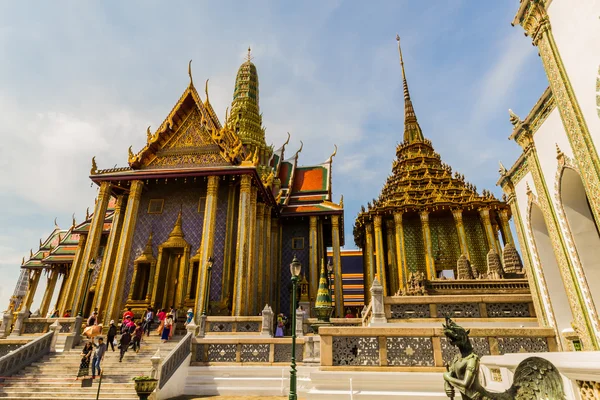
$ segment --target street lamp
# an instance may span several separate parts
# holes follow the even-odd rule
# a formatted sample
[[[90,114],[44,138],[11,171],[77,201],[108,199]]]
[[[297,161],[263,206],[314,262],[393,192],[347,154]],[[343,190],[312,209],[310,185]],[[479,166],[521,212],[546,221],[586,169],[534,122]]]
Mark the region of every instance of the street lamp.
[[[291,277],[293,287],[292,294],[293,313],[292,318],[292,341],[291,360],[290,381],[289,400],[297,400],[296,385],[296,363],[295,356],[296,334],[296,301],[298,277],[300,276],[302,266],[295,254],[290,265]]]
[[[206,317],[208,308],[210,295],[209,297],[209,294],[210,286],[212,271],[212,266],[214,261],[212,257],[213,256],[210,256],[207,261],[207,279],[205,287],[205,293],[204,304],[202,314],[202,315]]]
[[[86,281],[84,294],[78,314],[78,316],[83,316],[83,311],[85,303],[87,298],[91,276],[96,266],[96,262],[94,258],[93,257],[90,261],[88,270],[87,271],[87,277]]]

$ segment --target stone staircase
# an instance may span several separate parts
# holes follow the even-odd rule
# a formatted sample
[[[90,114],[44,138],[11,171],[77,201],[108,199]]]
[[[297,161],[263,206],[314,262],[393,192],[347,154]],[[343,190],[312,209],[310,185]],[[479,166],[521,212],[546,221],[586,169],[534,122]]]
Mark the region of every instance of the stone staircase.
[[[13,399],[34,399],[38,400],[61,399],[96,399],[98,388],[99,378],[94,379],[76,380],[80,358],[82,344],[68,352],[51,353],[12,376],[3,378],[0,384],[0,398]],[[153,333],[150,337],[144,337],[140,352],[136,353],[130,348],[124,357],[122,362],[119,362],[119,351],[115,346],[115,352],[109,349],[102,364],[103,374],[99,399],[138,399],[131,379],[135,376],[144,375],[150,375],[152,367],[151,358],[160,346],[161,357],[165,357],[175,346],[182,336],[176,336],[169,342],[162,344],[159,337]]]

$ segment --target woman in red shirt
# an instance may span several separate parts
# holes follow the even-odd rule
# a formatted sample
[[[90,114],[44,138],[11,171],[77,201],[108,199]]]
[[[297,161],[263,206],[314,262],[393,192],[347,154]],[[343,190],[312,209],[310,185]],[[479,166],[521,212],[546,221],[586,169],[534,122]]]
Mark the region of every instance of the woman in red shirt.
[[[157,314],[157,317],[160,323],[157,329],[158,336],[159,335],[161,335],[163,330],[165,320],[166,316],[166,311],[165,309],[161,309]]]

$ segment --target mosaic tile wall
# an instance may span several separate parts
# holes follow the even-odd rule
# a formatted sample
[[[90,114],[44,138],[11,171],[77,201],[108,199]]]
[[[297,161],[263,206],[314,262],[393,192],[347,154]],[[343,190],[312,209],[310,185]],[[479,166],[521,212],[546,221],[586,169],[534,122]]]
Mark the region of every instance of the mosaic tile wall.
[[[418,215],[415,216],[403,218],[403,225],[406,257],[408,270],[413,272],[420,271],[426,272],[425,254],[422,230],[421,223]]]
[[[295,253],[302,266],[302,274],[309,276],[308,266],[309,264],[309,218],[305,218],[294,220],[286,220],[282,221],[283,225],[282,232],[282,246],[280,288],[280,311],[288,316],[290,315],[291,293],[291,275],[289,267]],[[304,249],[292,249],[292,238],[297,237],[304,237]]]
[[[153,234],[153,248],[154,256],[158,257],[158,246],[165,241],[173,228],[180,208],[182,209],[182,227],[186,241],[191,245],[191,255],[195,254],[200,244],[203,225],[203,215],[198,212],[199,199],[206,196],[206,182],[182,184],[170,183],[149,184],[142,193],[129,261],[123,295],[123,305],[129,293],[133,272],[133,261],[143,252],[151,230]],[[148,214],[148,207],[150,199],[164,199],[164,205],[162,214]]]
[[[463,215],[463,222],[466,234],[470,257],[471,265],[476,266],[477,270],[482,273],[487,273],[487,254],[488,250],[484,229],[478,214],[474,214],[472,215]]]
[[[213,258],[214,259],[212,271],[210,294],[210,301],[217,301],[221,299],[223,275],[224,268],[226,227],[228,202],[228,186],[222,184],[219,186],[217,212],[215,226],[215,234]]]
[[[457,261],[460,255],[460,246],[455,222],[453,216],[449,213],[439,217],[431,217],[430,226],[432,241],[432,249],[435,262],[436,271],[445,270],[456,270]]]

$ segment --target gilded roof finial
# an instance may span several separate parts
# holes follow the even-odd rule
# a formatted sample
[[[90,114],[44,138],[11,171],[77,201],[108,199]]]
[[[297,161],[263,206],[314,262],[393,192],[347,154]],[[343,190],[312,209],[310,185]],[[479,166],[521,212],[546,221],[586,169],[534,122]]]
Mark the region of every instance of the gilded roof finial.
[[[87,207],[86,210],[86,219],[87,221],[90,217],[89,211],[89,207]]]
[[[251,52],[251,48],[249,45],[246,59],[247,62],[250,62],[252,59]]]
[[[500,165],[499,171],[500,175],[504,176],[507,172],[507,170],[501,161],[499,161],[499,167]]]
[[[225,118],[224,125],[226,125],[228,121],[229,117],[229,107],[227,107],[226,110],[225,114]]]
[[[55,229],[59,229],[59,227],[57,223],[57,217],[55,217],[54,222]]]
[[[39,247],[40,249],[43,245],[41,237],[39,240]]]
[[[423,141],[424,140],[422,132],[417,120],[410,96],[406,77],[402,53],[400,43],[400,38],[398,33],[396,37],[403,80],[403,89],[405,105],[405,118],[404,141],[407,142]]]
[[[304,142],[300,141],[301,145],[297,152],[295,153],[294,158],[297,158],[300,152],[302,151],[303,147],[303,143]]]
[[[334,151],[331,155],[327,161],[327,163],[332,163],[333,156],[334,157],[335,157],[337,153],[337,145],[334,144]]]
[[[339,206],[343,208],[344,206],[344,200],[343,193],[340,198],[340,200],[338,204],[339,204]]]
[[[522,122],[519,116],[514,113],[511,109],[508,109],[509,113],[509,119],[511,124],[515,127]]]
[[[193,86],[193,80],[191,67],[192,61],[191,58],[188,64],[188,73],[190,80],[190,85]]]
[[[152,137],[151,129],[150,131],[151,126],[148,126],[147,129],[147,142],[150,142]]]
[[[74,212],[72,215],[72,227],[75,227],[76,223],[75,214]]]
[[[31,248],[30,250],[30,258],[34,257],[33,256],[33,252]]]
[[[93,175],[97,173],[97,166],[95,158],[95,156],[93,156],[92,159],[92,166],[90,172],[91,175]]]
[[[289,141],[291,136],[289,132],[287,132],[288,137],[287,138],[284,144],[282,145],[285,146],[289,143]]]
[[[205,83],[205,93],[206,97],[205,104],[208,104],[209,103],[209,99],[208,86],[209,79],[207,79]]]

